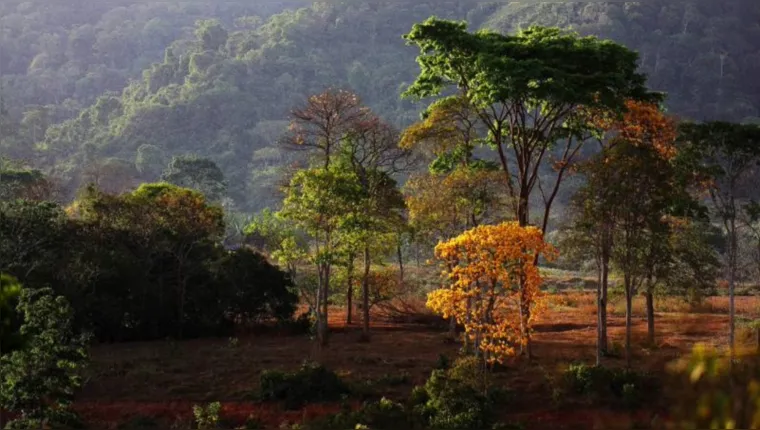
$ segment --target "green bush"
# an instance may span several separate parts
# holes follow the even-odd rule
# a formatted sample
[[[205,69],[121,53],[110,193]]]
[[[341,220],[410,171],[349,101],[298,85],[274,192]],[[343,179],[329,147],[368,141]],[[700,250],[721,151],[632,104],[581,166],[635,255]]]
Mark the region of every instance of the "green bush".
[[[421,428],[412,422],[406,408],[402,405],[391,401],[383,397],[381,400],[373,402],[367,402],[358,411],[346,411],[326,417],[311,423],[308,427],[309,430],[349,430],[360,429],[383,430],[408,429]]]
[[[200,430],[208,430],[218,428],[219,424],[221,408],[221,402],[213,402],[205,406],[193,405],[193,412],[196,428]]]
[[[260,379],[261,400],[269,400],[284,401],[287,408],[295,408],[300,407],[307,403],[322,401],[336,401],[349,392],[345,383],[333,372],[323,366],[309,363],[304,363],[298,371],[291,373],[270,370],[262,372]]]
[[[599,366],[590,366],[583,364],[572,364],[564,374],[564,384],[567,392],[583,396],[594,402],[606,402],[612,405],[634,408],[641,406],[647,399],[651,400],[660,392],[656,379],[645,373],[641,373],[630,369],[611,369]]]
[[[469,429],[473,430],[487,428],[492,424],[492,407],[490,399],[475,389],[471,381],[459,379],[450,372],[434,370],[425,385],[425,390],[428,398],[423,407],[419,409],[427,420],[432,428],[439,429]]]
[[[306,427],[310,430],[347,430],[360,429],[383,430],[409,429],[464,430],[478,430],[492,428],[496,424],[493,419],[493,399],[482,391],[484,378],[483,369],[477,359],[467,357],[454,362],[449,370],[435,369],[425,385],[415,387],[405,404],[396,403],[384,398],[379,401],[366,403],[357,411],[347,410],[341,413],[326,417],[311,423]]]
[[[22,287],[17,310],[23,321],[19,331],[25,340],[24,347],[0,357],[0,408],[20,414],[17,419],[8,424],[8,428],[42,428],[43,423],[74,428],[80,424],[76,416],[70,409],[76,389],[81,386],[80,372],[88,360],[86,348],[87,340],[85,336],[75,334],[72,328],[73,312],[65,298],[54,296],[52,289],[29,290]]]

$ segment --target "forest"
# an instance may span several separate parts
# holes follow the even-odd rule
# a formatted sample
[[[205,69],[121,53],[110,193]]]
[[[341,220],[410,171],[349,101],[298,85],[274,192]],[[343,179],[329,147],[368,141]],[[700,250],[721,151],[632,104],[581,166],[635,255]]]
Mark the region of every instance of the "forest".
[[[671,2],[483,2],[478,0],[326,2],[135,1],[7,0],[0,4],[0,429],[112,429],[321,429],[760,428],[760,196],[754,185],[760,178],[760,5],[751,0]]]

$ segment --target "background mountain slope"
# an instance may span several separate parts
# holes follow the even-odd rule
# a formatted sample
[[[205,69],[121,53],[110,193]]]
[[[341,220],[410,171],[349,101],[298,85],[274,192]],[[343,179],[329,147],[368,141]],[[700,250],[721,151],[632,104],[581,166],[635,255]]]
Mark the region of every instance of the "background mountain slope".
[[[415,49],[405,46],[401,35],[429,16],[468,20],[472,28],[485,27],[509,33],[532,24],[560,26],[618,41],[641,53],[641,65],[654,89],[667,92],[670,111],[694,119],[756,120],[760,106],[760,4],[753,0],[670,2],[659,0],[636,3],[485,3],[472,0],[419,2],[410,0],[312,3],[302,2],[232,2],[224,1],[151,3],[123,0],[98,3],[80,1],[83,13],[49,0],[0,4],[0,70],[2,77],[3,110],[0,149],[5,157],[24,160],[53,174],[69,192],[91,180],[116,191],[137,182],[155,180],[173,155],[191,153],[212,158],[228,177],[230,196],[239,209],[251,211],[276,204],[275,190],[280,171],[301,156],[278,147],[276,140],[286,127],[288,110],[311,94],[332,86],[355,89],[367,104],[400,127],[416,120],[421,106],[399,99],[400,92],[416,76]]]

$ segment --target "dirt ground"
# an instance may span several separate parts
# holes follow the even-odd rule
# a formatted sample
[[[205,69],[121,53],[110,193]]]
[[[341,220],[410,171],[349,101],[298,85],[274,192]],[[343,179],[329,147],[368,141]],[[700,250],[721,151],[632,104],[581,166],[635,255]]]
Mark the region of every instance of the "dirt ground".
[[[317,359],[351,382],[375,382],[385,397],[402,398],[416,385],[425,381],[440,355],[455,356],[459,346],[446,341],[446,329],[440,324],[430,324],[434,319],[409,313],[377,313],[370,343],[359,342],[360,325],[346,326],[344,313],[335,310],[331,319],[332,333],[329,346],[319,352],[306,336],[240,335],[235,339],[209,339],[178,342],[151,342],[96,346],[92,350],[92,362],[83,392],[79,395],[75,407],[92,428],[113,429],[135,417],[152,417],[173,428],[191,428],[192,405],[218,401],[223,405],[222,416],[242,423],[250,415],[275,428],[285,421],[302,422],[338,409],[339,405],[312,405],[300,411],[286,411],[274,404],[262,404],[252,399],[257,390],[260,372],[266,369],[295,369],[306,359]],[[551,295],[547,312],[535,327],[534,360],[514,362],[496,376],[496,381],[516,394],[500,418],[506,422],[521,423],[526,429],[625,428],[650,422],[659,411],[624,412],[595,409],[554,407],[551,401],[552,381],[570,362],[593,363],[595,355],[595,319],[594,295],[590,292],[566,291]],[[666,364],[691,349],[695,343],[726,344],[728,322],[726,297],[712,297],[696,311],[677,299],[664,299],[659,302],[656,317],[657,340],[655,346],[645,346],[646,328],[642,302],[636,301],[634,316],[634,364],[638,368],[661,373]],[[609,334],[613,349],[620,352],[620,358],[607,358],[608,365],[623,365],[624,316],[620,304],[613,301],[610,307]],[[737,302],[738,315],[755,317],[760,307],[758,297],[738,297]],[[397,381],[383,386],[383,381]]]

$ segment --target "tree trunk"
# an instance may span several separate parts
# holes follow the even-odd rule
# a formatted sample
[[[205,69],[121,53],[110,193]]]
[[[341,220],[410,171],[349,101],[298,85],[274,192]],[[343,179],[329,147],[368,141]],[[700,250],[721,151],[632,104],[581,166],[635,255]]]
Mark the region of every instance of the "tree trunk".
[[[529,324],[531,310],[530,309],[530,304],[526,303],[525,299],[521,297],[521,310],[522,322],[521,320],[522,334],[524,339],[525,347],[524,351],[526,358],[530,361],[533,357],[532,353],[532,349],[531,334]]]
[[[404,275],[403,256],[402,254],[401,243],[397,244],[397,254],[399,269],[399,279],[401,284],[403,284],[404,280]]]
[[[646,296],[647,319],[648,335],[648,343],[653,346],[655,343],[655,318],[654,314],[653,291],[653,286],[648,285]]]
[[[369,245],[365,245],[364,252],[364,273],[362,283],[363,307],[363,319],[362,340],[368,341],[370,337],[370,320],[369,297],[369,282],[370,266],[371,266]]]
[[[324,263],[324,282],[322,290],[322,307],[321,311],[322,315],[321,317],[322,323],[322,335],[320,341],[321,346],[327,346],[328,344],[329,331],[328,314],[329,287],[330,283],[330,271],[331,267],[328,263]]]
[[[354,258],[353,254],[349,256],[349,263],[347,269],[347,279],[348,283],[347,288],[347,310],[346,325],[352,325],[353,301],[353,282],[354,262]]]
[[[603,255],[602,266],[601,289],[601,293],[599,301],[599,316],[598,316],[600,327],[599,339],[601,352],[605,356],[608,352],[607,320],[608,287],[609,285],[609,250],[607,249]]]
[[[322,320],[322,305],[324,285],[324,264],[320,263],[318,265],[318,286],[316,294],[316,301],[314,310],[315,314],[316,339],[319,346],[323,345],[324,331]]]
[[[735,346],[735,280],[736,264],[737,242],[735,222],[732,218],[729,222],[729,249],[728,253],[729,265],[729,280],[728,278],[729,286],[729,342],[730,354],[733,359]]]
[[[625,283],[626,314],[625,327],[625,346],[626,366],[630,369],[632,360],[631,353],[631,340],[632,318],[632,293],[630,280],[626,278]]]
[[[601,257],[598,260],[597,287],[597,342],[596,361],[596,365],[600,367],[604,354],[602,332],[603,323],[602,318],[602,270]]]

